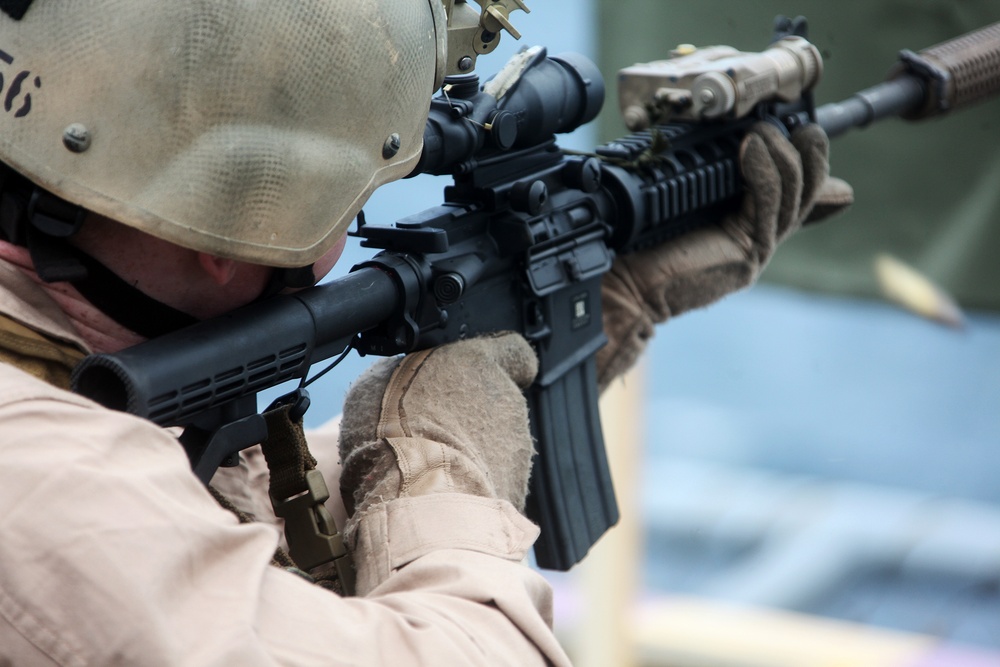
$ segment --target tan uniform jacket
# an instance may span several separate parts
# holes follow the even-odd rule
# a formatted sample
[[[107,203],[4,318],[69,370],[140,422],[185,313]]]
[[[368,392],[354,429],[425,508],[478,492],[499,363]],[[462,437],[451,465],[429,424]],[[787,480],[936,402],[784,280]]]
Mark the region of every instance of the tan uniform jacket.
[[[455,494],[396,500],[366,518],[360,533],[365,555],[357,563],[362,598],[341,598],[269,563],[279,537],[274,526],[240,523],[216,503],[190,471],[184,451],[169,433],[141,419],[110,411],[0,363],[0,665],[240,665],[527,665],[568,662],[551,632],[551,590],[543,579],[519,562],[538,531],[507,503]],[[0,262],[0,310],[22,324],[61,340],[78,341],[60,311],[36,285],[10,266]]]

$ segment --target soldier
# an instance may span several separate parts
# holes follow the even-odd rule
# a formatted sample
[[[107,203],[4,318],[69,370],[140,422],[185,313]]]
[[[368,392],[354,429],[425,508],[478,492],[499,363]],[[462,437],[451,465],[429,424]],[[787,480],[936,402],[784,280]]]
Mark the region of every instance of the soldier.
[[[567,664],[551,629],[551,593],[543,578],[521,563],[538,530],[522,514],[532,450],[522,389],[533,380],[536,361],[529,344],[512,333],[472,340],[377,364],[354,385],[346,402],[340,451],[347,538],[358,573],[358,597],[345,598],[270,563],[280,535],[268,522],[239,523],[194,476],[174,434],[138,418],[105,409],[67,391],[69,371],[86,353],[120,349],[287,289],[313,284],[337,262],[348,223],[375,187],[409,173],[418,158],[429,100],[443,70],[445,28],[440,0],[155,2],[151,0],[0,1],[0,53],[4,109],[0,116],[0,224],[0,527],[0,662],[20,665],[151,664]],[[822,193],[831,206],[847,203],[850,191],[827,189],[826,137],[813,127],[789,140],[766,126],[748,137],[741,157],[749,188],[742,211],[710,231],[617,262],[605,285],[609,345],[600,361],[604,384],[632,363],[657,322],[752,282],[780,240],[796,229]],[[243,466],[215,476],[240,509],[262,512],[253,453]],[[391,135],[399,136],[399,152],[382,150]]]

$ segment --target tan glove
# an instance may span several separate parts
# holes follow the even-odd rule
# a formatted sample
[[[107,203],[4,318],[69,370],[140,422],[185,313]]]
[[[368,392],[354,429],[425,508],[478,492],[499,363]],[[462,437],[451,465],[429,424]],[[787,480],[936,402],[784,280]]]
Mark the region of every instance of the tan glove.
[[[602,390],[616,377],[629,370],[654,332],[654,325],[690,309],[702,307],[755,282],[779,244],[806,221],[817,221],[844,209],[853,202],[853,191],[847,183],[828,177],[828,138],[818,125],[808,125],[795,132],[789,142],[776,127],[762,122],[754,126],[740,147],[740,165],[747,188],[741,210],[723,220],[719,226],[699,229],[659,246],[617,258],[602,284],[603,324],[609,342],[597,355],[598,377]]]
[[[510,501],[520,512],[524,506],[533,451],[526,402],[521,390],[529,386],[537,373],[537,360],[531,346],[518,334],[505,333],[466,340],[397,358],[379,361],[357,380],[346,397],[341,428],[340,452],[343,465],[341,491],[350,518],[345,533],[350,537],[352,524],[371,506],[402,497],[446,493],[461,493]]]

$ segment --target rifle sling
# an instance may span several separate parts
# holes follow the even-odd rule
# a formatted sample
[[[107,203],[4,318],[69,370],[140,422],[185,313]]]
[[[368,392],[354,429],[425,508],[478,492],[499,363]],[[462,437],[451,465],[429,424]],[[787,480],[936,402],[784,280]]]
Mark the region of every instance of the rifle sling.
[[[323,503],[330,497],[325,481],[308,449],[304,433],[301,412],[295,410],[296,406],[286,403],[271,408],[264,413],[269,435],[261,445],[270,473],[270,497],[276,516],[285,520],[285,533],[292,560],[319,584],[343,595],[351,595],[354,589],[354,569],[342,538],[338,532],[332,516]]]

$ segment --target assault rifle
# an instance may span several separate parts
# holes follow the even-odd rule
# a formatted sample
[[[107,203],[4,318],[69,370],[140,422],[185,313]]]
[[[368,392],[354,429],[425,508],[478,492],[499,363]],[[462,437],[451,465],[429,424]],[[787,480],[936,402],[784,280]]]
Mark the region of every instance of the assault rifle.
[[[595,66],[579,54],[548,57],[542,48],[523,51],[483,87],[474,74],[451,75],[431,107],[418,171],[453,175],[442,205],[383,227],[359,222],[356,234],[381,252],[337,280],[290,295],[279,296],[117,353],[88,356],[73,373],[73,389],[109,407],[142,416],[164,426],[185,426],[184,442],[197,475],[207,481],[219,465],[266,434],[256,406],[255,393],[290,379],[305,377],[311,365],[353,348],[362,354],[395,355],[497,330],[517,330],[533,344],[541,363],[538,378],[527,394],[538,456],[532,477],[528,513],[542,528],[535,555],[540,566],[564,571],[580,560],[618,516],[599,421],[595,353],[605,343],[600,306],[601,281],[616,255],[665,242],[691,229],[715,223],[741,199],[738,145],[752,124],[766,120],[789,132],[802,123],[817,122],[832,136],[890,115],[918,119],[942,114],[1000,92],[1000,23],[917,54],[905,51],[891,79],[837,104],[814,108],[811,91],[823,68],[819,53],[804,37],[804,21],[782,20],[775,43],[762,53],[740,53],[726,47],[681,50],[668,60],[636,66],[621,72],[622,111],[633,134],[597,148],[592,155],[566,154],[553,138],[595,118],[603,102],[603,81]]]

